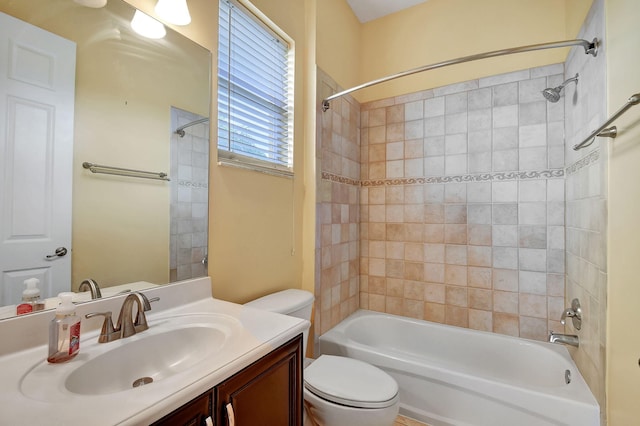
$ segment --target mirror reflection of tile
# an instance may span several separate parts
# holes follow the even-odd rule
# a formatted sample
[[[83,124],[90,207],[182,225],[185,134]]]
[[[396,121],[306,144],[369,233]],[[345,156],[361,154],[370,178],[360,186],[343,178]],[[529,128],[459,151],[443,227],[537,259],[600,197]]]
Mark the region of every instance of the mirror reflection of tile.
[[[209,126],[208,121],[184,128],[184,136],[173,133],[171,139],[171,194],[170,259],[170,281],[189,279],[207,274],[207,242],[208,188]],[[201,119],[204,117],[173,107],[171,111],[173,128],[177,128]]]

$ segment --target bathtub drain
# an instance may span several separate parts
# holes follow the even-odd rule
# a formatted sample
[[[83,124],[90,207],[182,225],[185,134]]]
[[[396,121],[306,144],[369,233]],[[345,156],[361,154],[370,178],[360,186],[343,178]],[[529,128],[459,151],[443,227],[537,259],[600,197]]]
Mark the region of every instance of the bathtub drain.
[[[571,373],[569,369],[565,370],[565,380],[566,384],[570,384],[571,382]]]

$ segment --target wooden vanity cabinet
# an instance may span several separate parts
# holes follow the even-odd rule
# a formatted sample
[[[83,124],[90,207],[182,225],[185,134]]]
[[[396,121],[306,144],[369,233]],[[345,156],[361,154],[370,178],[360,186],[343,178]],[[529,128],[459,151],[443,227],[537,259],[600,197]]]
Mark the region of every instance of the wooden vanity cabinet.
[[[300,335],[223,382],[214,388],[216,412],[214,417],[216,426],[221,425],[250,426],[254,425],[277,426],[302,426],[302,343]]]
[[[153,426],[174,426],[178,425],[191,426],[252,426],[256,425],[273,426],[302,426],[303,397],[302,392],[302,335],[299,335],[221,383],[211,390],[191,401],[153,424]]]
[[[151,425],[154,426],[207,426],[207,420],[212,418],[211,414],[213,407],[213,392],[210,390],[174,411]]]

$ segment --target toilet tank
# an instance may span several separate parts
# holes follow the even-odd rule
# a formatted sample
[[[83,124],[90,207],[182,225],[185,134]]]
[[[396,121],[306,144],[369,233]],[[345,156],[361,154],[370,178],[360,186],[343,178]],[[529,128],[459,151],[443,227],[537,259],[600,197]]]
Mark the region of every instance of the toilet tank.
[[[270,294],[246,303],[245,305],[255,308],[268,311],[304,319],[310,321],[311,317],[314,298],[312,293],[304,290],[294,289],[285,290]]]
[[[289,289],[270,294],[246,303],[245,306],[295,317],[310,321],[311,319],[314,297],[312,293],[304,290],[296,289]],[[307,347],[308,329],[303,334],[303,352],[306,352]]]

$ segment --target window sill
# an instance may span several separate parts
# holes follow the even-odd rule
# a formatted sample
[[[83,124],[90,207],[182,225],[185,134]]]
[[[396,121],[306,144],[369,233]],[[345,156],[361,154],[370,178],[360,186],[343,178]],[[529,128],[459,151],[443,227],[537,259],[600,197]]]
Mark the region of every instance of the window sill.
[[[280,177],[293,179],[294,173],[289,170],[284,170],[262,165],[232,159],[224,158],[219,157],[218,162],[217,161],[218,166],[239,168],[253,171],[265,174]]]

